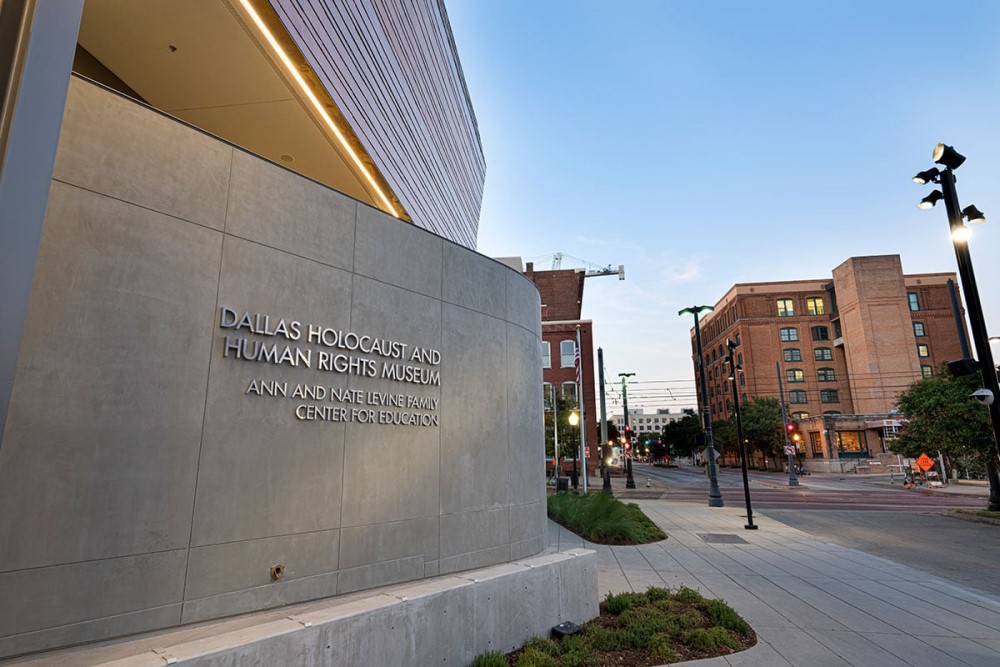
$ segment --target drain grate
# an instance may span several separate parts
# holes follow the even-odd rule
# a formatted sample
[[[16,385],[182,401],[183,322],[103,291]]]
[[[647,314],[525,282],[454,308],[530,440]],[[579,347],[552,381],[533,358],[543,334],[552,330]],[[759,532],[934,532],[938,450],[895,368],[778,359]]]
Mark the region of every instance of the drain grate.
[[[749,544],[747,541],[735,534],[697,534],[704,542],[709,543],[738,544]]]

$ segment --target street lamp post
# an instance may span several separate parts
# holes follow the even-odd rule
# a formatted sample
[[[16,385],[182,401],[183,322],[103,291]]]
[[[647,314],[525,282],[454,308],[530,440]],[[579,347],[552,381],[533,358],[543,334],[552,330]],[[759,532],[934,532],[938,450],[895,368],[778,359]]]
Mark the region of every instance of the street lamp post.
[[[604,373],[603,352],[602,348],[598,348],[598,360],[600,392],[600,409],[601,413],[600,422],[600,435],[601,439],[600,448],[602,480],[602,492],[613,495],[610,479],[609,463],[610,451],[608,444],[608,435],[606,405]]]
[[[573,467],[572,480],[574,492],[575,494],[578,488],[578,479],[579,479],[577,467],[577,451],[579,448],[579,443],[575,443],[573,451]],[[579,413],[575,410],[570,412],[568,419],[569,426],[577,427],[580,423]]]
[[[724,503],[718,483],[716,456],[713,439],[711,419],[708,400],[707,382],[702,349],[699,321],[699,313],[704,312],[710,312],[715,309],[710,306],[693,306],[679,311],[679,315],[693,314],[696,343],[697,365],[700,382],[702,412],[708,463],[710,486],[708,503],[710,507],[723,507]]]
[[[735,363],[734,352],[736,345],[731,339],[727,339],[727,347],[728,351],[727,362],[729,367],[732,392],[737,425],[737,431],[740,449],[741,464],[747,514],[747,523],[744,529],[755,530],[759,527],[754,524],[752,507],[748,481],[747,458],[747,451],[743,431],[737,381],[737,372],[743,369]]]
[[[624,432],[627,439],[628,452],[625,453],[626,475],[626,489],[632,489],[636,488],[632,467],[632,457],[634,449],[631,439],[631,431],[627,400],[627,378],[635,375],[635,373],[619,373],[622,383],[623,404],[624,416]]]
[[[940,184],[942,190],[935,190],[920,202],[919,207],[925,209],[933,207],[937,201],[944,200],[970,322],[984,388],[992,392],[993,400],[988,406],[994,437],[994,452],[987,460],[987,473],[990,485],[988,509],[992,511],[1000,511],[1000,479],[997,474],[1000,461],[1000,388],[993,359],[968,245],[970,230],[963,222],[963,218],[974,224],[985,222],[985,216],[973,205],[961,210],[956,189],[954,172],[966,159],[949,146],[938,144],[933,152],[934,163],[942,165],[943,169],[934,168],[919,173],[912,179],[919,184],[931,182]]]

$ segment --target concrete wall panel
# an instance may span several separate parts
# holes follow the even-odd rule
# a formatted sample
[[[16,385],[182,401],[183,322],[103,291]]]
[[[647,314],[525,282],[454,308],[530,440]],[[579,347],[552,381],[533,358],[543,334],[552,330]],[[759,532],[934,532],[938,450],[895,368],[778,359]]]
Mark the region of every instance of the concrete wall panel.
[[[209,344],[222,238],[219,233],[59,182],[53,184],[9,417],[0,459],[0,571],[187,547],[209,356]]]
[[[506,318],[506,274],[510,272],[508,268],[498,262],[483,261],[482,256],[469,249],[447,242],[444,247],[444,259],[443,298],[446,302],[462,306],[499,318]]]
[[[0,456],[0,656],[209,619],[509,561],[544,549],[544,481],[541,467],[540,312],[535,286],[511,269],[242,152],[89,83],[74,78]],[[384,649],[389,660],[422,665],[469,652],[472,592],[406,609],[409,642]],[[220,325],[220,309],[288,320],[406,344],[409,353],[392,360],[324,343]],[[394,412],[418,415],[424,424],[362,423],[360,415],[340,420],[307,420],[297,406],[328,407],[331,399],[295,396],[301,387],[357,392],[332,404],[381,412],[373,397],[400,401]],[[324,349],[381,364],[388,361],[428,371],[425,384],[352,369],[320,369],[317,354]],[[312,350],[315,365],[238,359],[225,337]],[[465,616],[432,644],[413,643],[450,617]],[[370,629],[347,636],[359,650],[373,647]],[[295,656],[331,656],[319,645],[295,648]],[[284,564],[285,578],[272,582],[269,569]],[[438,583],[413,595],[433,595]],[[402,628],[390,618],[389,634]]]
[[[295,174],[241,151],[234,152],[226,225],[227,233],[342,269],[352,270],[354,256],[354,234],[358,203],[344,194],[321,187]]]
[[[340,524],[345,425],[339,422],[297,422],[294,412],[295,401],[245,394],[252,379],[287,382],[289,387],[313,381],[343,387],[344,376],[326,372],[320,376],[300,368],[223,357],[225,330],[218,328],[219,312],[216,308],[212,365],[194,519],[193,546],[337,528]],[[343,326],[350,310],[351,274],[244,240],[228,237],[225,244],[218,303],[235,309]]]
[[[217,139],[192,129],[165,115],[154,112],[130,100],[92,85],[82,85],[75,79],[70,88],[54,171],[54,179],[202,225],[221,230],[224,224],[233,149]]]
[[[447,381],[442,388],[442,440],[441,513],[446,514],[505,506],[508,502],[508,448],[506,327],[503,321],[463,308],[445,304],[443,318],[442,372]]]
[[[412,225],[403,223],[365,205],[359,205],[356,238],[354,271],[358,274],[439,299],[442,293],[442,269],[444,241]],[[401,261],[400,253],[405,253],[407,261]]]

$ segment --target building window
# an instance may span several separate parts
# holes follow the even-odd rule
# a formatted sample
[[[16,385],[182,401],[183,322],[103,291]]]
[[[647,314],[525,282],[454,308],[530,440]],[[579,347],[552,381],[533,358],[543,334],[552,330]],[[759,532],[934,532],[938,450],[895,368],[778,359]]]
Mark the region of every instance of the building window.
[[[741,337],[739,332],[738,331],[735,335],[734,341],[737,347],[741,345]]]
[[[742,393],[742,399],[741,399],[745,405],[748,401],[748,397],[747,393]]]
[[[565,400],[572,400],[574,403],[577,399],[577,386],[575,382],[562,382],[562,398]]]
[[[812,316],[825,314],[825,305],[823,299],[820,297],[811,297],[806,299],[807,309],[807,313]]]
[[[915,337],[922,337],[926,336],[924,324],[921,322],[913,322],[913,329]]]
[[[822,414],[832,416],[839,415],[843,414],[839,411],[831,410],[829,411],[824,411]]]
[[[817,326],[812,328],[812,332],[813,340],[820,341],[830,340],[829,332],[829,328],[825,326]]]
[[[821,434],[817,431],[811,431],[809,434],[810,442],[814,458],[823,458],[823,452]]]
[[[550,343],[547,341],[542,341],[542,364],[543,368],[547,369],[551,368],[551,356]]]
[[[908,292],[907,295],[909,307],[910,311],[919,311],[920,309],[918,294],[915,292]]]
[[[575,365],[575,341],[571,340],[564,340],[560,342],[561,367],[565,368],[574,367]]]
[[[802,358],[800,349],[796,348],[787,348],[783,350],[783,357],[785,362],[794,362],[801,361]]]
[[[800,390],[789,391],[789,402],[792,404],[803,404],[808,403],[807,396],[807,392]]]
[[[783,342],[794,342],[799,340],[797,328],[793,327],[787,327],[780,329],[780,340]]]
[[[791,418],[795,420],[805,419],[809,417],[809,413],[805,411],[796,411],[791,413]]]
[[[832,348],[814,348],[814,359],[818,361],[830,361],[833,359]]]
[[[921,369],[922,377],[927,378],[933,376],[933,368],[929,365],[921,365]]]
[[[846,454],[848,458],[852,455],[858,456],[867,453],[867,449],[864,432],[860,431],[844,431],[842,432],[836,432],[836,439],[839,452],[842,456]]]
[[[822,403],[839,403],[839,399],[838,390],[820,390],[820,399]]]
[[[842,338],[842,330],[841,323],[840,319],[838,319],[833,321],[834,334],[834,338],[838,339]]]
[[[779,317],[789,317],[794,316],[794,312],[793,299],[779,299],[776,301],[777,307],[777,312]]]
[[[740,377],[740,386],[745,386],[746,382],[745,377],[745,375],[741,373],[739,377]]]
[[[709,398],[714,397],[714,386],[709,386]]]
[[[552,405],[551,397],[552,389],[551,384],[547,382],[543,382],[543,396],[544,408],[546,411],[551,409]]]
[[[737,357],[737,364],[741,366],[742,366],[743,362],[743,354],[738,352]]]
[[[835,372],[834,368],[819,368],[817,372],[818,372],[818,381],[823,382],[836,381]]]
[[[918,344],[917,346],[918,356],[922,358],[926,358],[930,356],[929,349],[928,345],[924,344]]]
[[[786,378],[787,382],[791,383],[795,383],[804,382],[804,374],[803,370],[799,369],[786,369]]]

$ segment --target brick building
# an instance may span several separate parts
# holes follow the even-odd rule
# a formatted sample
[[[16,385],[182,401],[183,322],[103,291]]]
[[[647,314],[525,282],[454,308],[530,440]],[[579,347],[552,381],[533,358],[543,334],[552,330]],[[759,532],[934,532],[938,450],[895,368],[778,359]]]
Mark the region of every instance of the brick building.
[[[703,352],[708,382],[708,408],[713,421],[728,419],[732,414],[731,384],[724,364],[727,338],[737,342],[737,362],[744,368],[737,378],[741,401],[756,397],[779,397],[779,372],[790,421],[796,421],[805,439],[804,457],[817,459],[864,458],[886,452],[899,422],[894,412],[898,395],[921,377],[936,373],[944,362],[962,357],[948,284],[957,282],[954,273],[903,274],[899,255],[850,258],[832,271],[832,278],[809,280],[735,284],[715,305],[715,310],[701,319]],[[964,310],[959,307],[964,332]]]
[[[581,269],[569,269],[538,271],[528,262],[524,274],[535,283],[541,296],[542,326],[543,393],[548,411],[553,396],[578,401],[574,360],[577,328],[580,332],[583,396],[586,425],[586,453],[588,472],[592,477],[599,463],[597,445],[600,441],[599,420],[596,404],[592,321],[581,319],[585,272]]]

